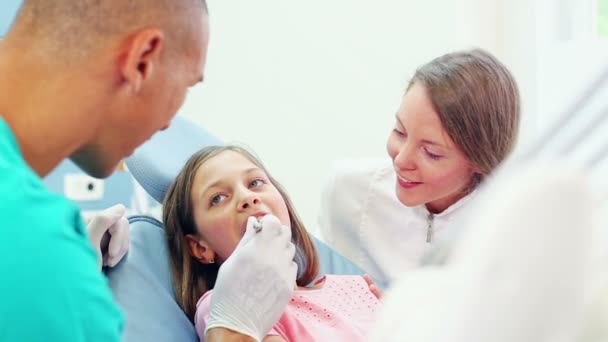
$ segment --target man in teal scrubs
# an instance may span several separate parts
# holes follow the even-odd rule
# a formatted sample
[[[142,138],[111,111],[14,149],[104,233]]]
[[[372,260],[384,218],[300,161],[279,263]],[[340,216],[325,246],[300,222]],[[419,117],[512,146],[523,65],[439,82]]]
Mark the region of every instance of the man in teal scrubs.
[[[208,17],[205,2],[201,0],[25,0],[8,34],[0,42],[0,233],[0,341],[120,341],[123,318],[98,267],[97,255],[88,240],[88,235],[75,205],[45,188],[40,179],[68,157],[89,174],[96,177],[105,177],[112,173],[119,161],[159,130],[166,128],[183,101],[188,88],[202,81],[208,42]],[[240,331],[251,336],[262,336],[279,317],[272,306],[286,304],[293,286],[289,262],[294,255],[286,256],[285,265],[263,263],[273,254],[289,245],[286,241],[270,242],[265,250],[257,251],[249,245],[270,237],[259,234],[251,238],[231,265],[223,265],[217,285],[222,295],[216,302],[233,305],[223,305],[214,311],[219,331]],[[265,292],[286,282],[280,296],[257,304],[262,311],[271,313],[251,327],[240,327],[251,315],[235,305],[245,298],[242,289],[221,284],[244,284],[240,269],[253,269],[268,267],[278,275],[259,287]]]

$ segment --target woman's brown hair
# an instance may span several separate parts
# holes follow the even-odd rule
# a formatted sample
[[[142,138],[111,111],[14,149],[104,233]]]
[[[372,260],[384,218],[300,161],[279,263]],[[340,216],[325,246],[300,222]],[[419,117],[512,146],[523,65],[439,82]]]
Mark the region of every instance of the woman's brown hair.
[[[198,233],[194,220],[194,210],[191,198],[192,185],[197,171],[204,162],[225,151],[231,151],[241,154],[265,172],[271,182],[277,189],[285,201],[289,214],[292,233],[292,240],[296,247],[296,255],[295,260],[298,265],[298,276],[296,282],[299,286],[306,286],[316,278],[319,270],[318,257],[314,246],[302,222],[299,218],[290,199],[282,187],[267,171],[261,162],[253,154],[242,148],[235,146],[212,146],[204,148],[193,155],[184,166],[166,193],[163,204],[163,220],[168,248],[173,285],[177,301],[192,322],[194,318],[197,302],[203,294],[214,287],[219,268],[218,264],[203,264],[191,256],[186,240],[186,235]]]
[[[448,135],[459,149],[479,172],[475,175],[471,185],[471,190],[475,187],[505,159],[513,149],[517,139],[520,117],[520,97],[516,82],[507,68],[491,54],[481,49],[474,49],[446,54],[435,59],[419,68],[410,81],[407,89],[418,83],[423,85]]]

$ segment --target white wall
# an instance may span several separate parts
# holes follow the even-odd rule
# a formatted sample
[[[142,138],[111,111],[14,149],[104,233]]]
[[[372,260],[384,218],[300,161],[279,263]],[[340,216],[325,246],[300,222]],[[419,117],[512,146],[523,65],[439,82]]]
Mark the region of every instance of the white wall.
[[[576,136],[591,120],[603,111],[604,118],[608,94],[608,79],[595,91],[594,95],[580,106],[574,104],[608,67],[608,40],[597,37],[597,23],[594,13],[597,0],[536,0],[536,44],[534,56],[536,66],[533,70],[536,78],[535,89],[536,112],[534,116],[535,133],[551,129],[554,122],[565,115],[573,119],[566,128],[554,133],[557,138],[552,140],[549,145],[545,140],[545,151],[555,152],[564,147],[575,148],[576,153],[569,155],[574,165],[586,165],[597,156],[602,149],[606,150],[606,132],[608,132],[608,122],[596,122],[591,129],[580,136]],[[602,203],[605,216],[608,206],[608,154],[592,168],[585,168],[594,185],[593,191]]]
[[[317,226],[318,203],[322,182],[333,160],[351,157],[385,157],[385,140],[392,126],[395,113],[408,78],[419,65],[441,54],[457,49],[480,46],[494,53],[513,69],[517,78],[524,77],[528,69],[529,54],[523,58],[507,46],[506,41],[525,48],[527,43],[520,43],[519,38],[527,35],[526,25],[535,25],[527,16],[523,20],[511,20],[509,14],[527,14],[525,0],[510,1],[494,0],[382,0],[370,1],[352,0],[268,1],[222,0],[209,2],[212,32],[205,83],[191,92],[181,113],[204,125],[224,139],[244,143],[258,153],[271,171],[286,187],[305,222],[313,232]],[[534,82],[527,79],[523,89],[534,89]],[[514,34],[507,25],[518,26]]]
[[[537,59],[539,35],[538,18],[546,15],[544,6],[540,3],[544,0],[503,0],[502,5],[502,19],[501,32],[499,39],[502,43],[503,51],[500,55],[516,78],[520,90],[522,114],[519,141],[519,146],[524,146],[533,138],[538,127],[537,120]]]

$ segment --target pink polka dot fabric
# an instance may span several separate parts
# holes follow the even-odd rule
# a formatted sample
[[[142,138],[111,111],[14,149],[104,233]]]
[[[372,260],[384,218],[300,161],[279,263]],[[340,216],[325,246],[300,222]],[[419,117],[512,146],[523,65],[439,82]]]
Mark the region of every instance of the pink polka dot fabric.
[[[305,342],[310,341],[365,341],[371,329],[380,306],[379,300],[370,292],[367,284],[361,276],[326,275],[314,289],[300,289],[296,290],[284,313],[269,335],[278,335],[289,341]],[[205,321],[208,317],[210,296],[206,294],[200,299],[195,322],[199,336],[204,330]]]

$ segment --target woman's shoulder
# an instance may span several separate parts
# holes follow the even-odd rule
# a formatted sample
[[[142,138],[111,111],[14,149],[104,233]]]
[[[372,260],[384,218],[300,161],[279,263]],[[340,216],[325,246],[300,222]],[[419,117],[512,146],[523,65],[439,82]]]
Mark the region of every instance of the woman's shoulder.
[[[329,177],[325,185],[325,191],[335,194],[348,194],[348,196],[357,198],[368,192],[370,186],[381,183],[388,177],[392,178],[393,171],[390,160],[384,159],[346,159],[344,160],[338,160],[334,162],[331,168]]]
[[[339,160],[334,163],[329,177],[323,187],[322,191],[320,207],[319,224],[321,232],[325,241],[343,255],[352,260],[358,260],[358,239],[362,215],[368,211],[369,200],[370,196],[377,199],[381,198],[391,202],[394,195],[394,172],[389,159],[357,159],[355,160]]]
[[[373,159],[342,159],[334,161],[330,170],[330,174],[341,180],[355,182],[360,182],[363,180],[369,180],[369,178],[380,174],[385,174],[392,170],[392,166],[390,160],[386,158],[375,158]]]

